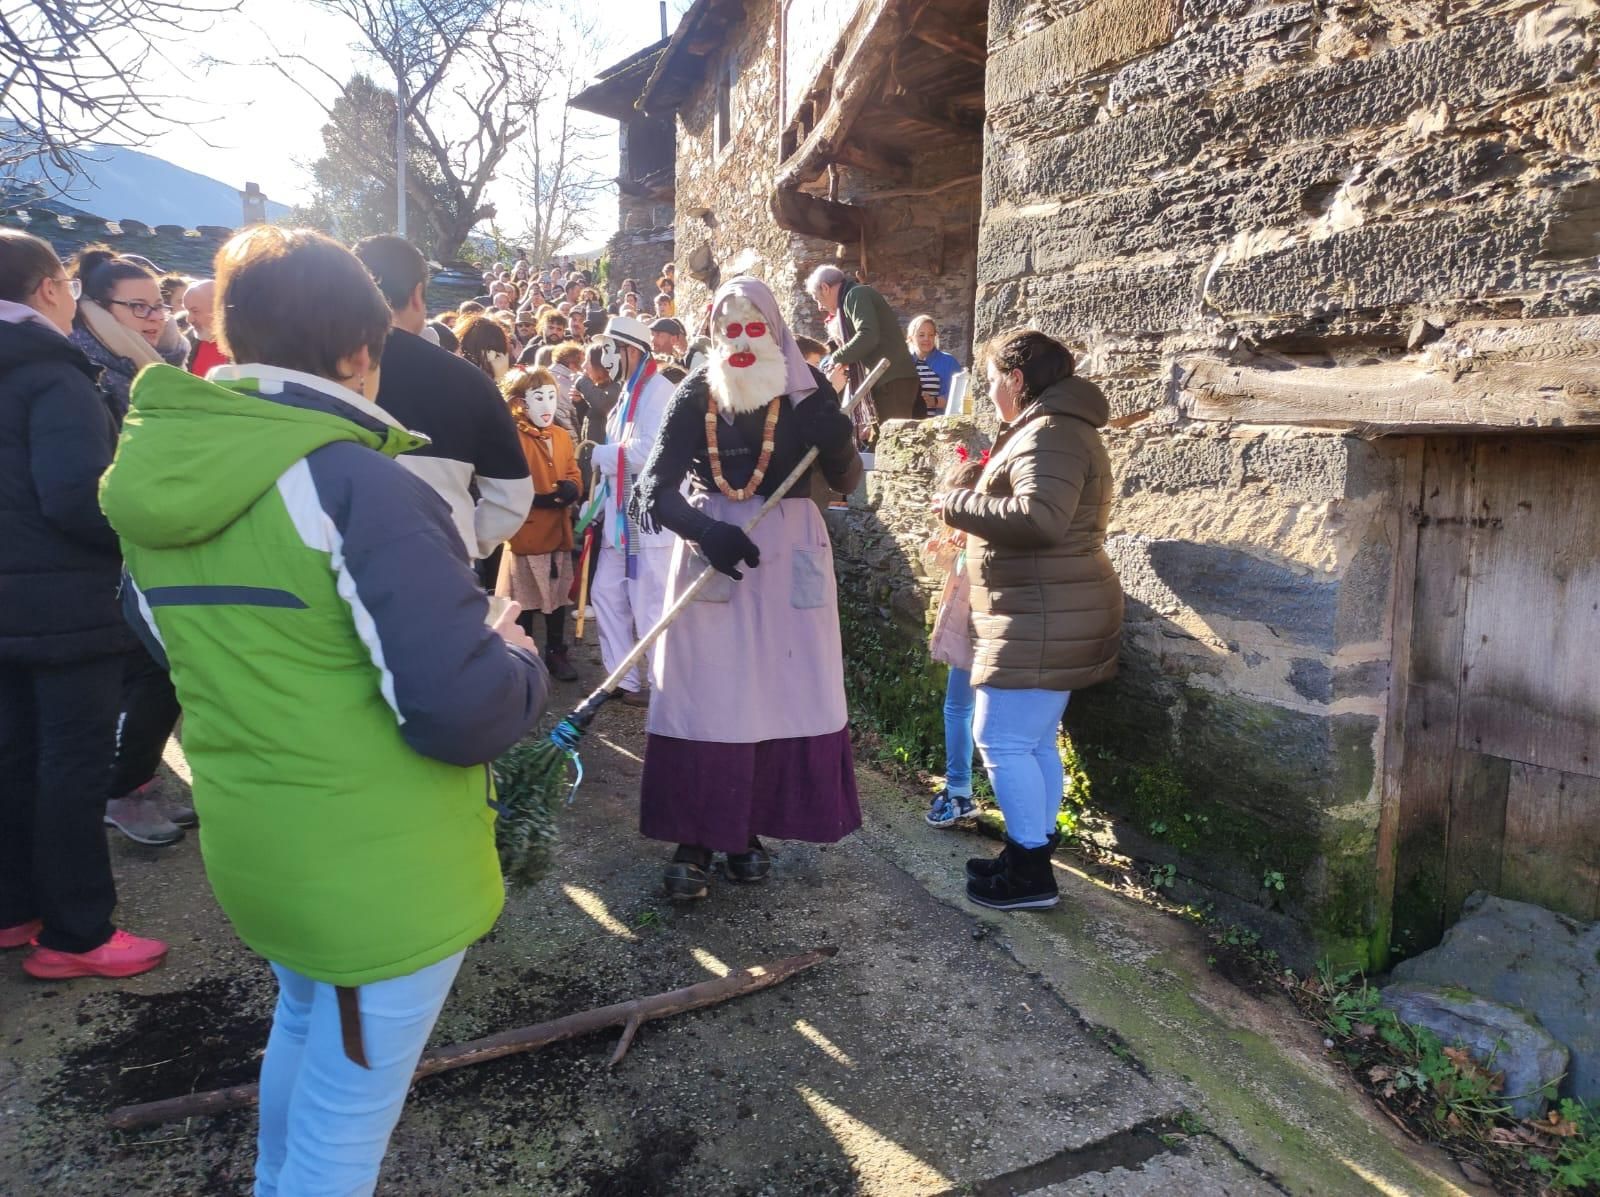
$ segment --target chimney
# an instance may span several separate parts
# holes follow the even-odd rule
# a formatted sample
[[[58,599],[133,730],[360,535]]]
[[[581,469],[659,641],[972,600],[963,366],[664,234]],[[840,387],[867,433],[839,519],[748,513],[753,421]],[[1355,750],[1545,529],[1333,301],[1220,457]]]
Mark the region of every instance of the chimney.
[[[242,192],[243,210],[242,228],[266,222],[266,198],[256,182],[247,182],[246,189]]]

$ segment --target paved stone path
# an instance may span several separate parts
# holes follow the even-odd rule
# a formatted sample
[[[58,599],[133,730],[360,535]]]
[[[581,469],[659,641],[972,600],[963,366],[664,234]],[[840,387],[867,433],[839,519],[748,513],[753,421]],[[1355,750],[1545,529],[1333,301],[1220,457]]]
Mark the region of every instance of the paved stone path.
[[[1217,1103],[1205,1084],[1151,1066],[1112,1033],[1118,1019],[1080,1014],[1074,976],[1095,1005],[1106,960],[1134,971],[1168,951],[1147,935],[1192,934],[1169,920],[1121,903],[1066,875],[1070,901],[1058,914],[977,917],[958,900],[959,857],[986,848],[980,839],[929,832],[898,788],[865,773],[868,828],[837,847],[777,844],[775,877],[763,887],[716,886],[707,902],[677,908],[657,895],[663,851],[634,830],[643,714],[615,706],[605,711],[585,746],[590,778],[566,825],[558,868],[541,886],[513,897],[496,932],[471,951],[434,1042],[455,1041],[690,982],[827,943],[839,947],[837,958],[769,992],[646,1027],[620,1068],[609,1068],[610,1039],[600,1036],[419,1083],[395,1136],[379,1193],[625,1197],[689,1194],[771,1197],[835,1194],[1231,1194],[1374,1192],[1367,1179],[1395,1177],[1391,1192],[1456,1192],[1410,1161],[1337,1090],[1370,1162],[1339,1161],[1340,1143],[1286,1139],[1270,1118],[1252,1126],[1252,1101]],[[126,925],[173,942],[169,964],[130,982],[28,983],[11,953],[0,964],[0,1192],[8,1196],[247,1193],[255,1120],[248,1111],[120,1136],[98,1122],[109,1106],[253,1078],[274,996],[269,972],[232,935],[209,896],[193,838],[164,852],[115,841]],[[1273,1156],[1316,1158],[1303,1184]]]

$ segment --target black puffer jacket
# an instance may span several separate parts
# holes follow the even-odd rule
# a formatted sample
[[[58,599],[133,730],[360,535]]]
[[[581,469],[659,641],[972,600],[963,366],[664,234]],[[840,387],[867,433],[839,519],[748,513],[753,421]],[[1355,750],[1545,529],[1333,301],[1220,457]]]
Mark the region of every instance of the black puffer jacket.
[[[0,661],[38,664],[67,662],[123,650],[133,643],[117,602],[121,565],[117,540],[98,505],[98,482],[113,457],[116,433],[112,416],[96,383],[98,369],[63,335],[32,321],[20,323],[0,322],[0,528]]]

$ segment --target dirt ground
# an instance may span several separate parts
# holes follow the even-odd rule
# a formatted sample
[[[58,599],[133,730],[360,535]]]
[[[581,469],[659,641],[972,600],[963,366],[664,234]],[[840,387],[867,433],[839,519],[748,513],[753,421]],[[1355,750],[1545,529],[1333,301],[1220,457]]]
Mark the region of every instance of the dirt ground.
[[[774,843],[775,875],[765,886],[716,885],[708,901],[677,907],[659,895],[659,871],[668,849],[636,834],[636,802],[644,715],[615,705],[604,711],[584,745],[588,779],[568,818],[553,876],[511,899],[498,929],[471,951],[433,1040],[450,1043],[681,985],[828,944],[837,957],[767,992],[646,1026],[620,1067],[609,1067],[614,1034],[599,1035],[419,1082],[394,1137],[378,1192],[389,1195],[482,1194],[617,1197],[687,1194],[762,1197],[845,1194],[1230,1194],[1363,1191],[1355,1186],[1288,1188],[1207,1124],[1206,1098],[1184,1079],[1147,1067],[1112,1027],[1089,1025],[1070,1002],[1070,975],[1096,948],[1093,940],[1055,940],[1049,965],[1030,968],[1004,930],[1039,914],[984,918],[922,881],[894,847],[932,833],[912,817],[919,797],[863,772],[868,828],[836,847]],[[144,849],[112,834],[125,926],[172,943],[166,966],[128,982],[33,983],[21,973],[17,952],[0,959],[0,1186],[3,1197],[248,1193],[253,1153],[253,1109],[124,1134],[102,1123],[111,1107],[254,1079],[275,993],[268,969],[233,937],[203,878],[196,835],[172,849]],[[953,857],[986,848],[982,840],[957,834],[937,850]],[[600,672],[593,643],[574,652],[590,685]],[[563,709],[582,696],[575,684],[560,689]]]

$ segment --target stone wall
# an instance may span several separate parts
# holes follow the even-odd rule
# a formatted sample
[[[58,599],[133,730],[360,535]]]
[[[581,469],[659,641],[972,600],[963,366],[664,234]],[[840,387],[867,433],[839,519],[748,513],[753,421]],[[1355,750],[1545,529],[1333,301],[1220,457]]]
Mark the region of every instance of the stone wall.
[[[1600,93],[1595,73],[1600,11],[1589,1],[1384,0],[1331,4],[1292,0],[992,0],[977,333],[1026,322],[1061,336],[1081,352],[1080,370],[1108,389],[1119,428],[1107,431],[1119,485],[1110,546],[1130,601],[1122,678],[1073,700],[1067,726],[1107,783],[1096,791],[1120,817],[1124,843],[1228,894],[1283,906],[1328,949],[1364,963],[1382,947],[1387,915],[1377,897],[1376,839],[1391,633],[1389,595],[1401,509],[1395,450],[1344,435],[1195,424],[1179,414],[1186,353],[1266,354],[1281,368],[1382,361],[1402,355],[1421,329],[1479,315],[1510,319],[1600,311]],[[1283,873],[1285,891],[1262,887],[1267,873]]]
[[[732,98],[732,137],[720,152],[716,146],[715,91],[708,78],[679,111],[676,182],[676,243],[682,263],[701,245],[709,248],[722,281],[746,272],[768,282],[794,330],[820,337],[823,329],[815,306],[803,292],[804,279],[815,265],[831,262],[850,272],[863,265],[860,245],[840,245],[780,229],[771,210],[780,138],[773,5],[747,0],[744,20],[729,36],[727,50],[738,67]],[[903,322],[926,311],[940,324],[944,349],[969,361],[976,271],[981,146],[976,139],[965,150],[918,155],[913,146],[904,147],[914,166],[906,184],[886,184],[856,168],[840,167],[838,200],[868,206],[865,267],[871,284],[886,296]],[[699,313],[712,292],[706,281],[692,278],[685,267],[679,281],[679,312]]]
[[[608,242],[606,253],[608,260],[608,283],[613,292],[624,278],[633,278],[638,282],[640,302],[648,309],[655,297],[655,283],[664,264],[675,261],[674,206],[624,194],[619,199],[619,230]]]

